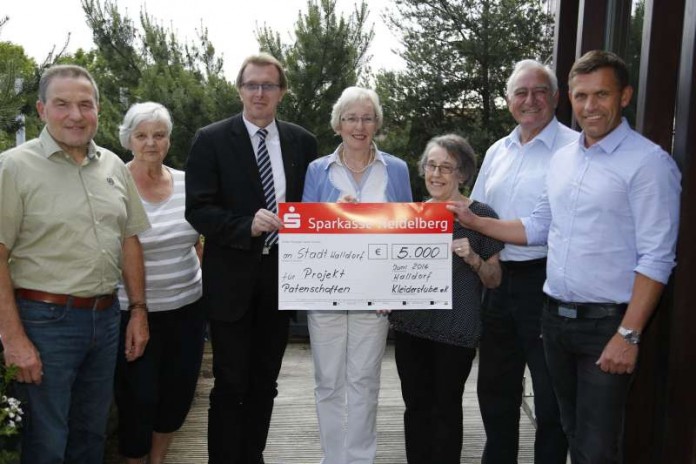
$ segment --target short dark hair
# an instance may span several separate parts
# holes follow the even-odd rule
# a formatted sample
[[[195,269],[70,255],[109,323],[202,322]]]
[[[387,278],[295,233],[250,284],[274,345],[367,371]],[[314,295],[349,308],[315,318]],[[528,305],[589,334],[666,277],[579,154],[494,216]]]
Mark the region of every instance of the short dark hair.
[[[41,76],[39,84],[39,99],[42,103],[46,103],[46,99],[47,89],[50,83],[54,78],[58,77],[79,78],[83,77],[90,81],[93,88],[96,103],[99,103],[99,92],[97,84],[91,74],[84,68],[80,66],[69,64],[63,64],[61,65],[54,65],[46,69]]]
[[[261,66],[273,65],[277,68],[279,75],[279,83],[281,90],[287,90],[288,86],[287,76],[280,61],[273,56],[262,51],[261,53],[249,56],[245,59],[241,66],[236,79],[235,85],[238,90],[241,89],[243,83],[242,81],[245,68],[250,64]]]
[[[602,68],[612,68],[616,77],[618,83],[621,89],[626,88],[629,84],[629,75],[627,67],[625,63],[619,56],[612,52],[601,50],[593,50],[586,53],[575,62],[570,70],[568,79],[569,83],[576,75],[583,74],[588,74]]]
[[[425,167],[429,153],[434,147],[438,146],[447,151],[447,153],[455,159],[457,164],[457,170],[464,180],[463,185],[470,186],[475,176],[477,162],[477,158],[473,149],[467,140],[459,135],[455,134],[447,134],[438,136],[429,140],[420,158],[418,165],[419,174],[423,176],[425,172]]]

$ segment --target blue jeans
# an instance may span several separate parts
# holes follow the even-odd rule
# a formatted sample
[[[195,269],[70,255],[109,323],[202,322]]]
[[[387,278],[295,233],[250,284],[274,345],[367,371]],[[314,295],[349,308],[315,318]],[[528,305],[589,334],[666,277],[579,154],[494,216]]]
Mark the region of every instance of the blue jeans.
[[[569,443],[572,464],[617,464],[622,462],[621,453],[624,409],[632,376],[627,374],[614,374],[603,372],[596,364],[605,346],[615,333],[623,316],[611,316],[598,319],[570,319],[544,311],[542,326],[547,363],[560,408],[561,421]]]
[[[17,305],[26,333],[39,352],[43,366],[42,384],[18,384],[18,393],[22,400],[25,413],[22,435],[22,464],[82,463],[95,464],[103,462],[106,427],[111,401],[118,340],[120,314],[118,300],[111,307],[101,311],[72,308],[70,304],[64,306],[19,299]]]

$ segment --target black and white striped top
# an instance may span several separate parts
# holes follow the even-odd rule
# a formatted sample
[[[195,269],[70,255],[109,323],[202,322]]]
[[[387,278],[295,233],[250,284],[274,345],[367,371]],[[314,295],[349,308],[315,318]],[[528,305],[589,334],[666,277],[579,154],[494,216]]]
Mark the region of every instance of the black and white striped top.
[[[185,175],[183,171],[167,168],[172,175],[173,183],[172,195],[161,203],[151,203],[141,199],[151,224],[150,229],[138,235],[144,252],[147,303],[150,312],[173,310],[197,301],[202,296],[202,277],[199,262],[194,247],[199,237],[198,233],[185,219],[185,192],[184,183]],[[118,290],[121,308],[126,309],[128,305],[127,296],[122,282]]]

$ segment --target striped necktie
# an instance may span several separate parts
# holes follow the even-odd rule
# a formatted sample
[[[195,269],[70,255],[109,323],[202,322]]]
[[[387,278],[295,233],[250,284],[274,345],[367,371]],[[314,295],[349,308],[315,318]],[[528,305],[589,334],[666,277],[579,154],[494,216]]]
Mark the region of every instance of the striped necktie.
[[[270,158],[265,140],[268,133],[267,129],[262,128],[256,132],[260,139],[258,146],[258,152],[257,161],[264,194],[266,202],[266,209],[277,214],[277,207],[274,184],[273,173]],[[264,252],[267,253],[270,248],[278,241],[278,234],[276,230],[268,233],[265,241]]]

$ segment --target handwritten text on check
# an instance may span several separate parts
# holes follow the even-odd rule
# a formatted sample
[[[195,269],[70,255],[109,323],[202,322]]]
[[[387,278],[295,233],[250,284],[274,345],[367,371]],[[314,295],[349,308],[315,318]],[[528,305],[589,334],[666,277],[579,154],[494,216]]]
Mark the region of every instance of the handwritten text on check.
[[[279,309],[373,310],[380,309],[451,309],[452,267],[451,243],[453,223],[452,214],[440,203],[284,203],[279,205],[279,214],[284,223],[279,236]]]

